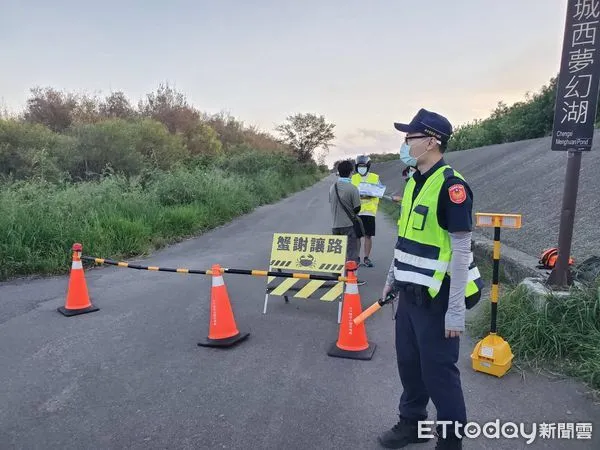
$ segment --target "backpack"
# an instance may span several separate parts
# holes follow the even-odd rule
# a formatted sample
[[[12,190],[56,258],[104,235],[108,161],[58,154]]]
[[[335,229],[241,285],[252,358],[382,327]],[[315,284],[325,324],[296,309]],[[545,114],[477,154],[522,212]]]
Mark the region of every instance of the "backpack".
[[[541,254],[540,258],[538,262],[539,264],[536,268],[543,269],[554,269],[558,256],[558,248],[554,247],[553,248],[545,249]],[[568,262],[569,266],[574,265],[574,259],[570,257]]]

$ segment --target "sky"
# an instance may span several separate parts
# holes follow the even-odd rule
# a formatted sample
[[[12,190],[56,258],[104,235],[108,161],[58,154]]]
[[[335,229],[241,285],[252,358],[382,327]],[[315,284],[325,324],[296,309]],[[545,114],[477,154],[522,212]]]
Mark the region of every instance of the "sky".
[[[121,89],[134,104],[162,83],[168,83],[187,95],[188,102],[208,113],[228,112],[247,124],[271,132],[291,114],[313,112],[335,124],[336,137],[325,161],[329,164],[338,159],[354,157],[359,154],[398,152],[403,136],[392,127],[394,121],[409,121],[422,106],[446,116],[455,127],[478,118],[486,118],[500,101],[510,104],[523,99],[526,92],[536,92],[559,71],[567,0],[369,0],[276,0],[115,1],[89,2],[84,1],[0,0],[0,107],[12,112],[23,110],[32,86],[48,86],[72,92],[104,95]]]

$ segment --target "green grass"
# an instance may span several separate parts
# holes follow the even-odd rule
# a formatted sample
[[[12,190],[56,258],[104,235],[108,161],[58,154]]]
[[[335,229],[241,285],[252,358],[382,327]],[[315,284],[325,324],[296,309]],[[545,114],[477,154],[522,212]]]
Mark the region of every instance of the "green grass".
[[[534,368],[548,369],[561,374],[575,377],[585,382],[594,389],[600,389],[600,280],[593,284],[572,289],[568,297],[549,296],[544,308],[536,309],[534,298],[528,290],[521,285],[510,290],[499,299],[498,316],[498,332],[510,345],[517,363],[523,363]],[[475,338],[480,339],[489,333],[490,313],[489,301],[470,322],[470,330]]]
[[[379,204],[379,208],[393,223],[397,223],[399,217],[400,209],[400,204],[396,203],[384,198],[381,198]]]
[[[219,226],[259,206],[277,201],[283,197],[313,184],[325,175],[314,168],[299,167],[277,158],[265,156],[257,168],[248,171],[248,166],[240,163],[238,168],[229,166],[221,168],[215,165],[195,168],[180,168],[171,172],[157,172],[133,179],[111,176],[101,181],[75,184],[54,184],[30,181],[0,186],[0,262],[0,280],[17,276],[59,274],[69,271],[72,244],[79,241],[84,247],[84,254],[107,258],[124,258],[142,255],[162,246]],[[260,162],[262,156],[254,154],[247,160]],[[243,157],[237,157],[236,162],[243,161]]]

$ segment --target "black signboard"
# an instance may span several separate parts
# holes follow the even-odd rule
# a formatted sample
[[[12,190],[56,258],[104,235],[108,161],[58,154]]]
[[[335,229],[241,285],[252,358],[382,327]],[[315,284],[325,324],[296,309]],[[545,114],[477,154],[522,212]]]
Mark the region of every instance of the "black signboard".
[[[596,116],[600,76],[600,0],[568,0],[561,64],[556,99],[551,150],[562,150],[587,151],[591,150]]]

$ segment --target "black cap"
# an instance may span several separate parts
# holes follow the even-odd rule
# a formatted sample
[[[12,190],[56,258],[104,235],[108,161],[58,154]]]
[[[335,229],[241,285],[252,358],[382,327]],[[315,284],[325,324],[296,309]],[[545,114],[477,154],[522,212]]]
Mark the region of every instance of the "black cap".
[[[407,133],[412,133],[421,132],[440,140],[443,144],[447,143],[453,131],[450,122],[444,117],[434,112],[429,111],[425,109],[420,109],[409,124],[398,123],[394,123],[394,127],[399,131]]]

